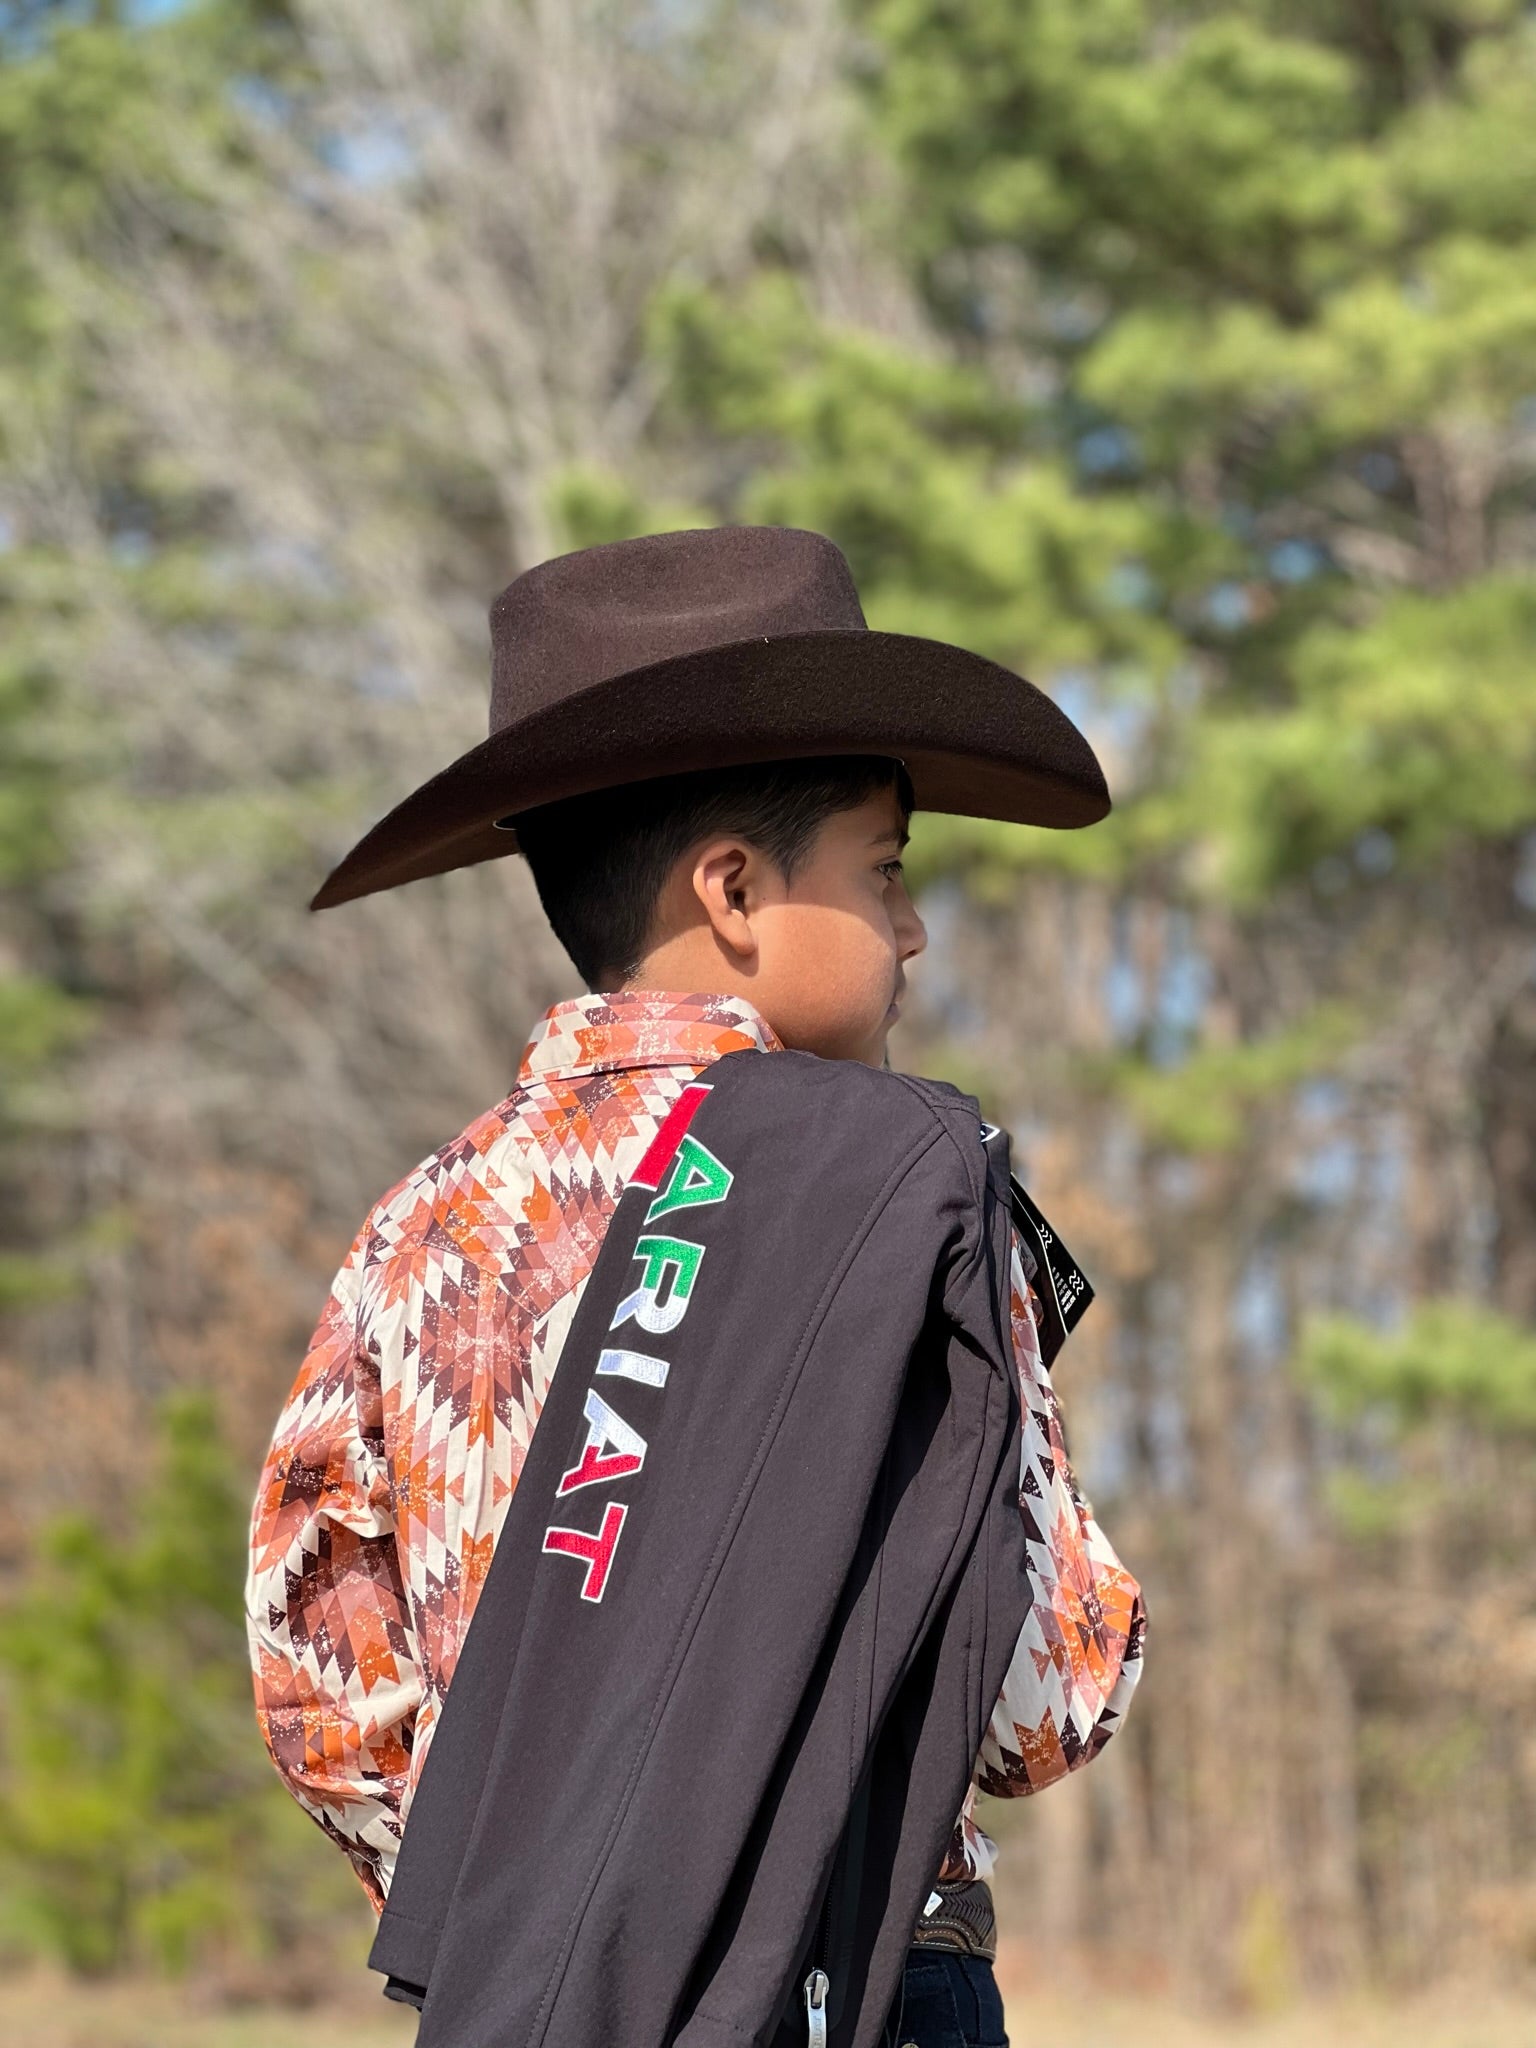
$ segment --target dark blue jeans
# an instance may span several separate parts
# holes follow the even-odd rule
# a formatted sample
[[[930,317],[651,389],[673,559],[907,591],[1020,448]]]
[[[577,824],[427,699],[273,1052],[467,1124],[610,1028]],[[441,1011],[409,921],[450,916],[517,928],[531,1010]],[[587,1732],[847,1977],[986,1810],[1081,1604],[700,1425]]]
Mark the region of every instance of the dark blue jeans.
[[[891,2010],[883,2037],[883,2048],[952,2048],[1007,2048],[1002,2001],[990,1961],[938,1950],[913,1950],[908,1953],[901,1992]]]

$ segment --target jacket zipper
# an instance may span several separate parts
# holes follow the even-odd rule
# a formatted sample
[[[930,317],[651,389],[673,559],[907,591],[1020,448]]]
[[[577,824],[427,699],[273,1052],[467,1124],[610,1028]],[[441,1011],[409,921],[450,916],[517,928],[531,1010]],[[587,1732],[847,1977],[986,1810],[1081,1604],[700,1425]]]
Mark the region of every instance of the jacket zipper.
[[[833,1960],[834,1898],[841,1909],[847,1908],[846,1889],[850,1883],[857,1884],[857,1870],[863,1851],[868,1787],[867,1780],[855,1789],[844,1837],[836,1853],[821,1904],[808,1974],[803,1986],[808,2048],[827,2048],[829,2029],[830,1965]],[[883,1504],[888,1477],[879,1483],[879,1497]]]
[[[829,1979],[821,1968],[813,1968],[805,1982],[804,1991],[808,2048],[826,2048],[827,2038],[826,2002],[829,1989]]]
[[[855,1786],[843,1837],[834,1858],[820,1909],[803,1992],[808,2048],[827,2048],[829,2032],[830,1965],[834,1959],[834,1900],[845,1924],[849,1911],[848,1888],[851,1883],[857,1900],[866,1829],[869,1786],[866,1776]],[[890,1475],[883,1469],[876,1491],[882,1517]],[[872,1647],[867,1644],[861,1645],[862,1658],[872,1658]],[[840,1923],[837,1931],[840,1939],[846,1937],[846,1926]],[[867,1541],[867,1532],[860,1535],[861,1552]]]
[[[812,1950],[810,1970],[803,1987],[807,2029],[807,2048],[826,2048],[828,2025],[826,2007],[830,1986],[828,1973],[822,1965],[831,1960],[831,1881],[818,1916],[816,1940]]]

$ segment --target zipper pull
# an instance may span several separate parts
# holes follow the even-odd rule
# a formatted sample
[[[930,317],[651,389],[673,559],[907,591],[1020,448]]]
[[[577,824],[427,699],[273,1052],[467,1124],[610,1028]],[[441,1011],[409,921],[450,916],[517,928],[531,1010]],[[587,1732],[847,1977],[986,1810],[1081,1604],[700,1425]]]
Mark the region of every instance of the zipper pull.
[[[808,2048],[826,2048],[827,2032],[826,2002],[829,1986],[827,1975],[821,1969],[814,1969],[805,1981],[804,1991],[808,2036]]]

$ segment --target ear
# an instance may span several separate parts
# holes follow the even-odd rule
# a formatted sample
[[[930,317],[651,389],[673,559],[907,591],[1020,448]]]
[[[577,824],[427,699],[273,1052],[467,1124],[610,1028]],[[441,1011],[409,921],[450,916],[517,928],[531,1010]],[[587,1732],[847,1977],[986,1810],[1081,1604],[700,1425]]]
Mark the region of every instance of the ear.
[[[755,960],[759,944],[754,920],[765,899],[766,868],[762,857],[754,847],[738,839],[719,839],[700,847],[691,876],[691,886],[717,940],[743,966]]]

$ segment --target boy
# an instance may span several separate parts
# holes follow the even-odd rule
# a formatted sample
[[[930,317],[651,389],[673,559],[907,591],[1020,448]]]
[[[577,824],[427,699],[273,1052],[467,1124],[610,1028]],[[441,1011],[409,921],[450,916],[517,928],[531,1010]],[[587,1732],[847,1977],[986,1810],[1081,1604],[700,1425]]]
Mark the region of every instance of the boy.
[[[902,881],[901,852],[913,804],[1064,826],[1092,822],[1109,808],[1098,765],[1075,727],[1033,686],[957,648],[867,630],[843,557],[824,537],[783,528],[668,534],[581,551],[524,574],[493,608],[492,736],[396,807],[327,878],[314,907],[518,848],[529,860],[547,915],[592,993],[552,1007],[532,1036],[511,1094],[382,1197],[352,1243],[276,1430],[253,1513],[247,1607],[260,1726],[288,1789],[350,1856],[376,1911],[385,1912],[411,1802],[564,1346],[621,1196],[689,1090],[733,1055],[793,1052],[879,1069],[924,930]],[[1015,1484],[1028,1529],[1028,1614],[911,1947],[887,2037],[927,2048],[994,2048],[1004,2040],[989,1889],[994,1847],[973,1820],[974,1793],[1027,1794],[1090,1759],[1117,1725],[1140,1671],[1142,1600],[1074,1487],[1040,1345],[1042,1310],[1015,1232],[1006,1279],[1012,1359],[1022,1397]],[[571,1529],[547,1531],[584,1571],[581,1598],[601,1600],[625,1527],[618,1507],[606,1550]],[[613,1419],[593,1439],[591,1470],[638,1470],[646,1451]],[[826,2018],[808,1987],[805,2038],[826,2040]],[[871,2042],[887,2016],[847,2018]]]

